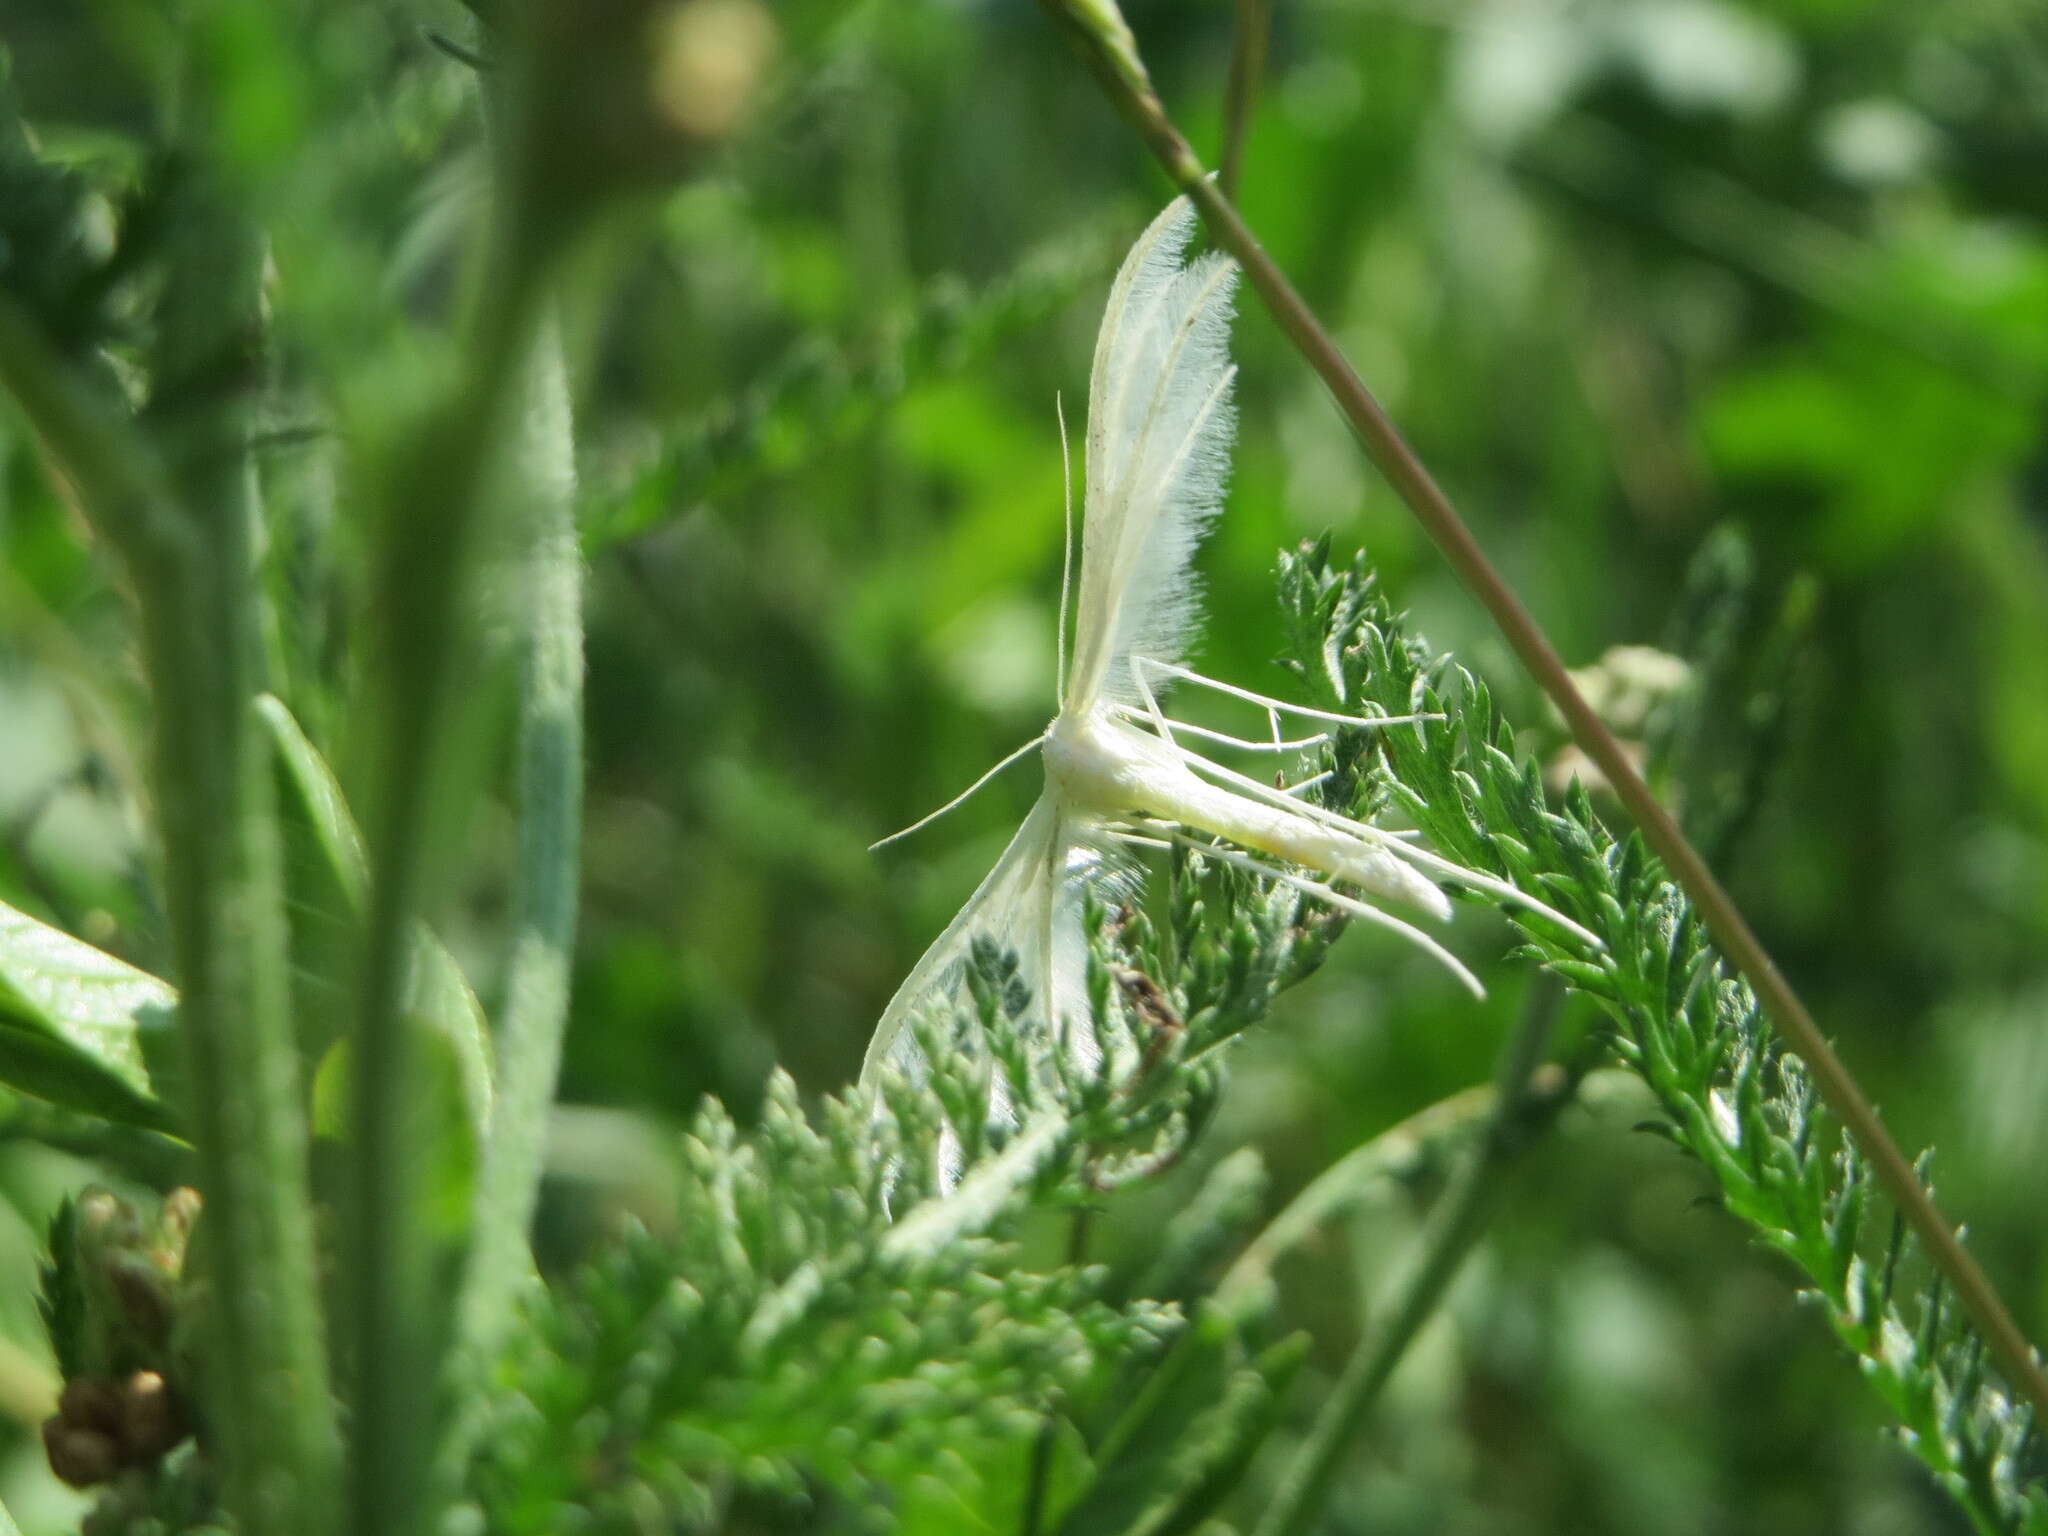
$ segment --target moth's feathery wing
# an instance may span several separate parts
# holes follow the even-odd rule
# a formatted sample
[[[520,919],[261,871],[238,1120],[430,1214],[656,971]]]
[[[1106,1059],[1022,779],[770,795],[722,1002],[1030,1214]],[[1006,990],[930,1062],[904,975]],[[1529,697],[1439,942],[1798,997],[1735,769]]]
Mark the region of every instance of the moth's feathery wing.
[[[862,1080],[870,1079],[886,1059],[916,1069],[919,1057],[914,1035],[905,1028],[921,1008],[937,1004],[963,990],[963,970],[974,936],[985,935],[1015,952],[1032,995],[1031,1017],[1041,1022],[1082,1017],[1087,1008],[1085,989],[1087,942],[1081,912],[1084,883],[1100,871],[1104,854],[1062,814],[1049,794],[1037,802],[991,871],[908,975],[884,1011],[863,1063]]]
[[[1178,661],[1199,613],[1191,556],[1222,502],[1234,426],[1228,335],[1237,268],[1227,257],[1211,252],[1183,266],[1181,259],[1196,223],[1193,208],[1184,196],[1169,205],[1131,249],[1111,289],[1091,372],[1082,560],[1072,669],[1062,710],[1086,709],[1100,699],[1137,703],[1129,660],[1132,653]]]
[[[1197,613],[1190,559],[1220,505],[1234,425],[1227,343],[1236,267],[1219,254],[1181,264],[1196,219],[1184,197],[1169,205],[1132,247],[1111,290],[1091,373],[1083,543],[1073,656],[1063,710],[1090,707],[1102,698],[1137,703],[1128,657],[1135,653],[1177,661]],[[915,1036],[905,1030],[919,1010],[957,995],[972,939],[983,933],[1017,953],[1033,997],[1031,1016],[1049,1031],[1087,1014],[1084,897],[1090,887],[1114,889],[1131,869],[1128,854],[1048,794],[1039,801],[988,876],[911,972],[885,1010],[862,1067],[865,1080],[887,1059],[918,1067]]]

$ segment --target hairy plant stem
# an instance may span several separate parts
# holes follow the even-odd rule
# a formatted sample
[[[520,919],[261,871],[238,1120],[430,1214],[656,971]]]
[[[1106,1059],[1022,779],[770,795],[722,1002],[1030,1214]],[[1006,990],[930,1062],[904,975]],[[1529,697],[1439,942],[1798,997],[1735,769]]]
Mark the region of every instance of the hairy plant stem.
[[[1685,893],[1729,963],[1746,979],[1790,1050],[1805,1062],[1823,1099],[1869,1158],[1881,1184],[1965,1306],[2009,1382],[2048,1415],[2048,1375],[1995,1289],[1890,1136],[1876,1111],[1729,895],[1648,786],[1625,750],[1580,693],[1547,635],[1491,563],[1454,507],[1320,323],[1212,180],[1154,92],[1128,30],[1110,0],[1039,0],[1079,45],[1111,97],[1176,183],[1199,208],[1216,243],[1235,257],[1272,316],[1326,385],[1367,453],[1491,617],[1529,674],[1558,708],[1578,745],[1602,772],[1649,845]]]
[[[1043,1524],[1052,1468],[1057,1448],[1058,1408],[1049,1409],[1033,1444],[1019,1528],[1020,1536],[1039,1536]],[[1071,1213],[1065,1262],[1069,1267],[1078,1267],[1086,1261],[1093,1211],[1085,1206]]]
[[[1541,1085],[1539,1077],[1564,988],[1548,976],[1533,981],[1519,1020],[1500,1057],[1492,1087],[1493,1111],[1479,1145],[1472,1150],[1431,1212],[1427,1230],[1395,1294],[1396,1300],[1381,1330],[1362,1336],[1256,1529],[1255,1536],[1299,1536],[1314,1520],[1345,1451],[1406,1351],[1445,1298],[1460,1267],[1498,1209],[1507,1172],[1570,1099],[1576,1079],[1572,1074]]]
[[[1235,201],[1240,184],[1243,154],[1267,58],[1273,0],[1236,0],[1235,21],[1226,90],[1224,135],[1219,156],[1219,178],[1225,196]]]
[[[550,1105],[559,1068],[576,923],[582,802],[583,574],[577,537],[571,410],[559,326],[552,320],[543,324],[529,363],[522,423],[510,456],[516,495],[523,496],[525,547],[520,616],[518,763],[518,849],[513,892],[514,938],[502,1018],[496,1033],[497,1091],[481,1168],[459,1329],[461,1346],[474,1362],[486,1359],[511,1321],[517,1288],[533,1269],[526,1235],[537,1201]]]
[[[269,764],[250,706],[260,686],[260,619],[254,536],[258,513],[248,445],[251,396],[260,382],[262,245],[200,171],[186,169],[169,189],[179,208],[151,369],[152,408],[140,424],[50,349],[26,314],[0,304],[0,370],[83,512],[124,561],[135,589],[155,720],[154,775],[185,1072],[183,1111],[206,1204],[204,1256],[209,1280],[208,1414],[225,1454],[225,1502],[245,1530],[322,1532],[333,1525],[339,1456],[314,1255],[301,1076],[289,1016],[281,872]]]
[[[185,221],[164,302],[150,425],[200,537],[138,584],[143,600],[158,737],[159,816],[166,845],[167,901],[178,958],[188,1111],[206,1198],[205,1258],[214,1302],[209,1387],[228,1433],[229,1506],[252,1531],[332,1529],[338,1454],[312,1232],[304,1084],[291,1023],[281,860],[270,759],[252,709],[260,685],[261,609],[255,570],[256,486],[247,444],[260,343],[261,242],[229,213]]]
[[[551,254],[507,197],[496,212],[485,274],[457,388],[401,448],[390,468],[381,551],[377,709],[382,739],[366,832],[374,876],[361,975],[351,1075],[354,1173],[346,1246],[354,1284],[351,1300],[354,1446],[350,1529],[360,1536],[417,1536],[431,1525],[443,1374],[450,1334],[442,1271],[445,1253],[430,1227],[426,1196],[434,1129],[421,1027],[405,1005],[408,959],[439,845],[452,681],[463,645],[475,530],[527,366]]]

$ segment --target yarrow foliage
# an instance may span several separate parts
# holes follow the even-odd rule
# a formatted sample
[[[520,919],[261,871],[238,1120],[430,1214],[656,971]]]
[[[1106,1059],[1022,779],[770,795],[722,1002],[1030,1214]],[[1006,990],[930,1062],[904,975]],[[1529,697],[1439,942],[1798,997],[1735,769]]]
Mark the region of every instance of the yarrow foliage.
[[[1101,1269],[1078,1264],[1030,1267],[1018,1242],[1020,1222],[1035,1208],[1082,1207],[1177,1156],[1213,1099],[1214,1071],[1186,1061],[1186,1031],[1107,944],[1092,968],[1098,1031],[1119,1033],[1085,1070],[1045,1058],[1020,1031],[1029,1000],[1012,955],[984,941],[973,953],[963,1007],[917,1023],[930,1072],[913,1079],[896,1072],[807,1112],[786,1074],[772,1077],[757,1125],[743,1133],[719,1105],[704,1108],[682,1150],[683,1191],[673,1238],[634,1230],[571,1282],[529,1296],[527,1321],[500,1367],[468,1480],[478,1528],[498,1532],[640,1529],[646,1511],[681,1529],[725,1529],[737,1509],[786,1509],[822,1498],[826,1526],[903,1528],[970,1508],[1015,1508],[1026,1473],[1018,1451],[1062,1400],[1090,1395],[1147,1360],[1184,1327],[1177,1307],[1145,1299],[1112,1302]],[[1248,978],[1283,975],[1287,964],[1251,938],[1210,1002],[1207,969],[1194,972],[1205,1018],[1235,1017]],[[994,1073],[1009,1080],[1019,1113],[1015,1130],[989,1126],[984,1110]],[[1271,933],[1263,917],[1248,917],[1238,932]]]
[[[1884,1208],[1863,1155],[1821,1106],[1803,1066],[1779,1047],[1747,986],[1722,965],[1696,915],[1635,835],[1619,841],[1602,825],[1584,788],[1574,781],[1560,809],[1549,804],[1536,763],[1522,755],[1483,683],[1417,641],[1390,611],[1361,557],[1346,571],[1331,568],[1327,541],[1281,557],[1279,593],[1290,628],[1290,668],[1324,707],[1354,709],[1368,700],[1391,712],[1432,712],[1445,718],[1337,746],[1337,751],[1378,751],[1375,775],[1394,808],[1458,861],[1509,880],[1600,934],[1606,950],[1590,959],[1536,912],[1504,906],[1526,940],[1521,953],[1596,1002],[1607,1016],[1613,1053],[1654,1092],[1667,1118],[1651,1126],[1703,1165],[1727,1210],[1749,1226],[1762,1245],[1788,1259],[1897,1422],[1906,1443],[1984,1533],[2048,1533],[2047,1455],[2028,1408],[2016,1402],[1986,1367],[1982,1342],[1950,1308],[1940,1279],[1928,1280],[1904,1221]]]
[[[808,1118],[786,1076],[773,1079],[757,1128],[743,1136],[720,1108],[707,1107],[684,1146],[684,1192],[675,1239],[631,1232],[573,1282],[533,1298],[470,1479],[481,1529],[503,1532],[643,1529],[642,1513],[658,1510],[666,1528],[724,1530],[735,1509],[837,1494],[855,1527],[932,1498],[935,1484],[972,1499],[1014,1472],[1012,1448],[1032,1432],[1055,1395],[1083,1384],[1100,1361],[1148,1353],[1176,1324],[1171,1311],[1142,1304],[1119,1310],[1100,1298],[1100,1273],[1077,1268],[1032,1272],[1009,1237],[1035,1181],[1025,1178],[930,1243],[902,1244],[889,1211],[893,1172],[928,1160],[937,1125],[929,1113],[906,1118],[849,1097]]]
[[[960,1001],[915,1022],[928,1075],[895,1074],[806,1114],[787,1078],[776,1077],[752,1132],[709,1106],[688,1143],[677,1239],[633,1233],[574,1283],[532,1297],[531,1325],[500,1370],[494,1414],[471,1473],[472,1509],[492,1531],[550,1530],[579,1508],[598,1530],[626,1530],[638,1509],[706,1530],[749,1509],[805,1501],[831,1529],[1009,1510],[1032,1493],[1019,1448],[1052,1412],[1062,1417],[1058,1505],[1070,1530],[1184,1529],[1220,1502],[1274,1422],[1299,1344],[1253,1354],[1223,1310],[1206,1305],[1200,1275],[1249,1213],[1237,1164],[1219,1166],[1213,1211],[1172,1245],[1188,1253],[1142,1287],[1161,1300],[1114,1301],[1101,1272],[1078,1264],[1032,1268],[1015,1238],[1033,1208],[1084,1209],[1180,1157],[1217,1094],[1219,1052],[1262,1016],[1278,993],[1316,968],[1347,918],[1291,887],[1181,846],[1166,855],[1156,896],[1090,908],[1089,1053],[1044,1053],[1026,1024],[1032,1001],[1015,956],[985,938],[975,946]],[[1362,563],[1333,570],[1325,543],[1283,556],[1279,576],[1290,669],[1320,708],[1444,717],[1392,730],[1341,730],[1320,751],[1322,801],[1348,816],[1405,818],[1465,866],[1494,876],[1601,936],[1599,954],[1528,903],[1467,889],[1521,926],[1521,953],[1602,1006],[1611,1052],[1646,1081],[1666,1113],[1654,1128],[1701,1162],[1729,1211],[1789,1261],[1900,1425],[1902,1437],[1983,1532],[2040,1536],[2048,1520],[2032,1423],[1984,1368],[1982,1350],[1922,1275],[1901,1222],[1880,1212],[1860,1155],[1826,1119],[1800,1066],[1775,1047],[1747,989],[1726,975],[1684,902],[1635,840],[1616,841],[1576,785],[1556,808],[1481,684],[1404,631]],[[993,1125],[982,1111],[999,1077],[1017,1115]]]

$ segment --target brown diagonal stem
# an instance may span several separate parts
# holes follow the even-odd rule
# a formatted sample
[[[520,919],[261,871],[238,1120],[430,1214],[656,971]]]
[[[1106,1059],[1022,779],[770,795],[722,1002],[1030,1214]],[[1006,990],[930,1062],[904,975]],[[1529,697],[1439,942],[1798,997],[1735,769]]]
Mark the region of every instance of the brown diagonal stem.
[[[1111,97],[1176,183],[1199,208],[1216,243],[1235,257],[1268,311],[1324,382],[1367,453],[1490,615],[1527,671],[1560,710],[1575,740],[1606,778],[1650,846],[1688,897],[1726,959],[1746,979],[1788,1047],[1805,1062],[1823,1099],[1869,1158],[1880,1182],[1971,1316],[2010,1384],[2048,1416],[2048,1375],[1990,1281],[1947,1221],[1869,1101],[1738,908],[1575,685],[1543,630],[1492,564],[1457,511],[1329,335],[1206,171],[1151,87],[1128,30],[1107,0],[1040,0],[1076,41]]]

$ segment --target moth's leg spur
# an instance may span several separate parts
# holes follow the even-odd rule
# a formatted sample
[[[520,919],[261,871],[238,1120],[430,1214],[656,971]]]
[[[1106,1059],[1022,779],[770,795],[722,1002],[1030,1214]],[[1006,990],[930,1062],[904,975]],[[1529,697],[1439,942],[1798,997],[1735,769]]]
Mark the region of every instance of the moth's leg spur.
[[[1174,733],[1173,726],[1163,712],[1149,683],[1145,678],[1139,664],[1144,658],[1133,655],[1130,659],[1131,674],[1144,702],[1146,713],[1160,736],[1178,750],[1184,751]]]
[[[1333,777],[1333,770],[1326,770],[1296,784],[1279,786],[1278,793],[1292,797],[1298,795]]]
[[[1395,716],[1370,717],[1346,715],[1292,703],[1207,677],[1188,668],[1149,657],[1133,655],[1131,660],[1134,677],[1142,677],[1141,666],[1154,668],[1162,674],[1184,680],[1274,711],[1361,728],[1375,728],[1403,724],[1413,724],[1445,720],[1447,716],[1434,712]]]

